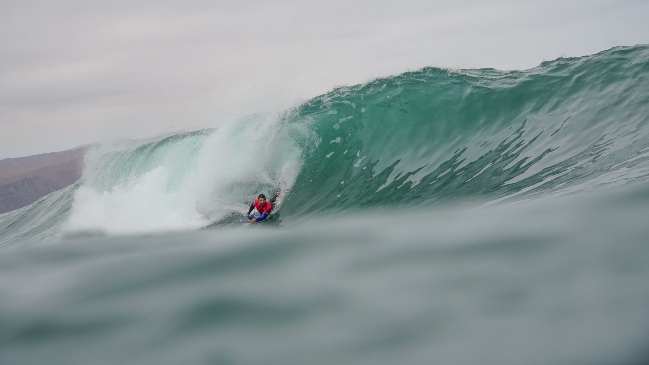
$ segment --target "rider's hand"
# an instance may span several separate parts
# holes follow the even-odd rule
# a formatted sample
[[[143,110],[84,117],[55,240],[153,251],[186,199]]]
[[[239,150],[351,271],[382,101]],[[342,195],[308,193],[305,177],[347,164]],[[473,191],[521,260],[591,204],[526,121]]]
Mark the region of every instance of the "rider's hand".
[[[248,218],[249,217],[249,213],[245,214],[245,217]]]

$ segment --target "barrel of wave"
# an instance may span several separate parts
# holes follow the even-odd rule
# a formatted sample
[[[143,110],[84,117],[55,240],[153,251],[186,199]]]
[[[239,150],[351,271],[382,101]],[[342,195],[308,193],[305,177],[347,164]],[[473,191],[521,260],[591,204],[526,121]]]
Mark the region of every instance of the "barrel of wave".
[[[161,141],[145,144],[105,144],[87,154],[81,185],[75,194],[70,217],[64,230],[68,232],[99,231],[110,234],[131,234],[201,228],[234,212],[243,212],[252,197],[260,190],[290,189],[301,168],[303,151],[313,137],[307,123],[293,120],[289,122],[282,115],[256,114],[237,120],[221,124],[215,129],[175,135]]]

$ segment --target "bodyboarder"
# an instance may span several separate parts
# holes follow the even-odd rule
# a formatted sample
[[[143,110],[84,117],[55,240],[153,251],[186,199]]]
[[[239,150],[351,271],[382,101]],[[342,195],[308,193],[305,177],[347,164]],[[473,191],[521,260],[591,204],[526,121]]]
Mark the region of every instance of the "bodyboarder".
[[[270,201],[267,201],[264,194],[259,194],[258,198],[251,205],[248,212],[245,216],[252,223],[260,222],[266,220],[273,209],[273,205],[281,192],[277,191]],[[255,209],[258,211],[251,215],[251,213]]]

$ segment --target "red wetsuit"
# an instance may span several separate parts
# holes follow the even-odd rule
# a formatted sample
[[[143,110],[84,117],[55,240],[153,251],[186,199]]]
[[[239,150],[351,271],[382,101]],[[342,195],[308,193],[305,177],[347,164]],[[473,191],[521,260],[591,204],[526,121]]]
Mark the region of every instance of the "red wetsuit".
[[[268,201],[267,200],[263,206],[262,206],[258,199],[253,202],[254,206],[260,214],[270,214],[273,208],[272,204]]]
[[[260,200],[256,200],[252,203],[248,212],[248,218],[252,219],[254,218],[249,216],[252,211],[256,208],[261,215],[255,219],[258,221],[262,221],[266,219],[272,211],[277,195],[272,197],[270,201],[266,201],[263,207],[259,201]]]

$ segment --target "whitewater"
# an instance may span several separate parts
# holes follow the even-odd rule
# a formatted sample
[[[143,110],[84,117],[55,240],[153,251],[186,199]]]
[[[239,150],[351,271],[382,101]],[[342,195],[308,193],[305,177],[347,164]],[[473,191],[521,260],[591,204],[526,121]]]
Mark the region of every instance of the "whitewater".
[[[217,128],[177,134],[155,141],[107,142],[86,153],[81,180],[30,205],[0,216],[0,363],[130,364],[221,363],[321,364],[434,363],[467,364],[545,364],[550,363],[641,364],[649,359],[649,226],[649,45],[616,48],[579,58],[560,58],[520,72],[488,69],[453,70],[432,67],[335,89],[283,112],[255,114],[219,124]],[[237,223],[258,193],[272,194],[281,191],[279,203],[268,222],[254,226]]]

